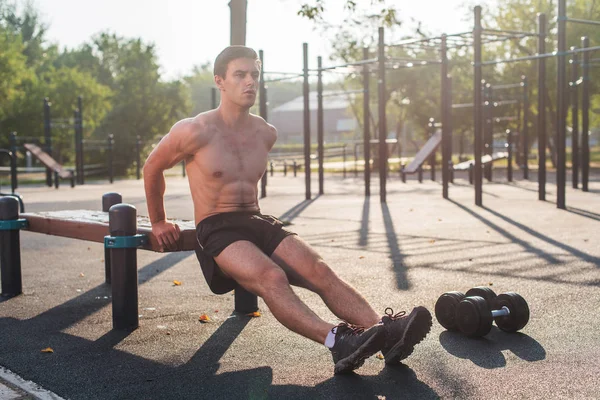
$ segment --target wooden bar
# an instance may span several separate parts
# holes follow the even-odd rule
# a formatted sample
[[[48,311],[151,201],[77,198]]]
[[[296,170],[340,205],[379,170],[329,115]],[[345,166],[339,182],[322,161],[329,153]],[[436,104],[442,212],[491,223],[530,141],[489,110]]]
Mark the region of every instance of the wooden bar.
[[[85,210],[66,210],[58,211],[20,214],[20,217],[26,219],[30,225],[26,230],[39,233],[95,242],[104,243],[104,236],[109,235],[108,212]],[[169,220],[180,227],[181,235],[176,249],[169,251],[191,251],[196,249],[197,243],[195,225],[193,221]],[[161,250],[156,239],[152,233],[149,217],[137,216],[137,234],[148,234],[149,244],[140,248],[157,252],[169,252]]]

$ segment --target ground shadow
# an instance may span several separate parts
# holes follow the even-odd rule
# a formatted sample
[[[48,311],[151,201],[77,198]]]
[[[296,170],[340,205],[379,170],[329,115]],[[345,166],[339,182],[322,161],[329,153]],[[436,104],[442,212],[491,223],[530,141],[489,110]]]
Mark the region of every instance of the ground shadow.
[[[600,266],[600,258],[588,254],[570,246],[551,238],[536,231],[531,228],[520,223],[485,206],[482,206],[482,208],[499,218],[522,230],[530,235],[556,247],[566,251],[578,258],[584,261],[588,261]]]
[[[477,338],[470,338],[458,332],[446,331],[442,332],[439,337],[439,341],[443,348],[451,354],[457,357],[470,360],[476,365],[488,369],[501,368],[506,366],[506,360],[502,352],[508,350],[523,360],[531,362],[544,360],[546,357],[546,352],[542,345],[534,339],[527,335],[521,332],[513,333],[506,333],[494,326],[489,334],[483,337]]]
[[[386,203],[381,203],[382,213],[385,228],[386,232],[386,236],[390,253],[390,257],[393,263],[393,269],[396,275],[397,287],[401,290],[410,290],[410,283],[408,282],[407,269],[404,263],[404,259],[405,257],[400,250],[398,242],[398,237],[395,231],[394,224],[388,207]]]
[[[359,236],[358,245],[363,247],[367,246],[368,242],[369,230],[369,224],[370,202],[370,196],[365,196],[362,211],[361,224],[359,232]]]
[[[598,221],[600,221],[600,214],[592,212],[591,211],[573,207],[569,206],[565,209],[569,212],[585,217],[591,219]]]
[[[310,205],[320,197],[320,195],[318,195],[313,198],[308,200],[304,200],[282,214],[278,219],[285,223],[290,223],[297,217]]]

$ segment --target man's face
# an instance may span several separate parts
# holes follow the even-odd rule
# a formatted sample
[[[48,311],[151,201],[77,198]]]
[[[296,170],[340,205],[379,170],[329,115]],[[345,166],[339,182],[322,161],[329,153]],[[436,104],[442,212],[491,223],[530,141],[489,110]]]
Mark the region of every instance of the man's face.
[[[227,97],[230,101],[244,108],[249,108],[255,103],[260,73],[256,60],[249,58],[240,58],[230,61],[228,65],[225,80],[218,76],[216,78],[217,85],[221,89],[222,95]]]

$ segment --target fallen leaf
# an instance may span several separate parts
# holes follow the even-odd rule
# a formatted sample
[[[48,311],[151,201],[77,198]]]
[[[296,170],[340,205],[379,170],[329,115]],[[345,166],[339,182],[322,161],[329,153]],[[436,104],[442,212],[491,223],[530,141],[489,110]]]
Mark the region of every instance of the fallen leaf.
[[[166,335],[171,335],[171,333],[170,332],[166,332]]]
[[[473,259],[471,258],[469,258],[469,261],[473,261]]]
[[[179,286],[183,283],[181,281],[175,280],[173,282],[175,286]]]
[[[211,322],[210,321],[210,319],[208,315],[204,314],[203,314],[199,317],[199,321],[203,323]]]
[[[42,353],[52,353],[55,351],[52,348],[48,347],[46,348],[41,350]]]
[[[442,221],[442,219],[440,218],[438,218],[438,221]]]
[[[431,243],[435,243],[435,241],[436,240],[432,239],[428,242]]]
[[[218,310],[214,310],[215,313],[218,313],[220,311]]]
[[[103,259],[101,259],[100,262],[103,263],[106,261]]]
[[[247,316],[256,317],[260,317],[261,315],[262,314],[258,311],[255,311],[255,312],[247,314]]]
[[[493,283],[491,282],[489,282],[489,286],[493,286]]]
[[[366,257],[363,256],[359,256],[359,259],[363,259]]]
[[[379,352],[376,356],[376,358],[380,359],[381,360],[385,359],[384,358],[384,356],[380,353]]]
[[[79,273],[81,274],[78,276],[83,277],[85,276],[84,273]]]

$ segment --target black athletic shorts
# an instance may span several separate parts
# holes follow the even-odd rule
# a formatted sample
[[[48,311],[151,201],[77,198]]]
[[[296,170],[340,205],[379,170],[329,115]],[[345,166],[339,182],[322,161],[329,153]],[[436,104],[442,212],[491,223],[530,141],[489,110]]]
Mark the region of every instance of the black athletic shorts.
[[[296,234],[283,228],[283,223],[271,215],[264,215],[259,212],[251,211],[242,211],[217,214],[206,218],[199,223],[196,228],[196,234],[199,247],[195,252],[206,280],[211,290],[217,294],[224,294],[234,289],[237,285],[235,281],[223,274],[214,259],[229,245],[240,240],[250,241],[270,257],[277,247],[285,237]]]

